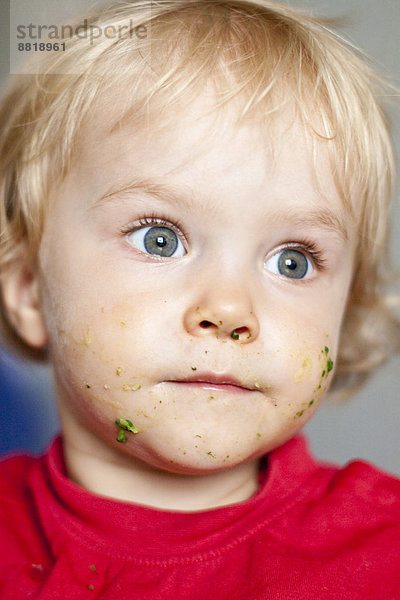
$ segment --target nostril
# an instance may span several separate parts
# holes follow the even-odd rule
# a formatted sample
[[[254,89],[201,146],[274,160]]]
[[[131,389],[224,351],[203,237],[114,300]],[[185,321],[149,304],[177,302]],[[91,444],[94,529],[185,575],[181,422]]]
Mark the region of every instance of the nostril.
[[[216,326],[211,322],[206,320],[202,320],[199,325],[203,328],[206,329],[210,327]]]
[[[239,327],[234,330],[235,333],[240,336],[240,335],[245,333],[249,333],[249,331],[248,327]]]
[[[231,335],[232,339],[236,340],[240,340],[242,342],[248,340],[252,337],[252,333],[248,327],[238,327],[232,331],[230,335]]]

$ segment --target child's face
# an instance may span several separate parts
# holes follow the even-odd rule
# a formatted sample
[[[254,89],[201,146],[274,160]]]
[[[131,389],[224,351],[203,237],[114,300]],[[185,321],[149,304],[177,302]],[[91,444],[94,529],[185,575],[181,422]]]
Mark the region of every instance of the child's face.
[[[351,279],[356,238],[355,225],[345,212],[330,175],[329,161],[322,149],[317,162],[318,186],[314,176],[311,142],[300,126],[289,126],[286,120],[271,138],[256,124],[236,125],[227,120],[193,114],[178,115],[173,129],[145,136],[126,124],[109,135],[105,115],[97,115],[83,133],[79,159],[62,185],[47,218],[39,259],[39,285],[66,433],[89,441],[94,433],[107,446],[138,457],[158,467],[179,472],[204,472],[227,468],[263,454],[291,437],[313,415],[332,376],[342,318]],[[131,420],[140,433],[125,432],[126,443],[118,442],[118,417]]]

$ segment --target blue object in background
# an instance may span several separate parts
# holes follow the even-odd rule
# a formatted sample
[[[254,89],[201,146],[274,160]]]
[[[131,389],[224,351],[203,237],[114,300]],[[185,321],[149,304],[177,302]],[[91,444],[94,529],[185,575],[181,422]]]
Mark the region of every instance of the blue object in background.
[[[53,437],[57,434],[59,426],[56,408],[54,403],[51,383],[48,368],[44,366],[18,361],[0,348],[0,455],[9,454],[15,451],[39,454],[43,452]]]

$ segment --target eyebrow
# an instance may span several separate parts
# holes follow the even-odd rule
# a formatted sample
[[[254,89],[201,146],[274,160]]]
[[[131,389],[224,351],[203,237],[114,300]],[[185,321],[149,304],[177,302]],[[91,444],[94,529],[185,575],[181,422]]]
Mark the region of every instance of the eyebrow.
[[[314,209],[305,209],[301,207],[298,209],[292,207],[269,215],[268,219],[278,226],[287,223],[297,227],[319,228],[323,228],[336,234],[344,241],[349,241],[348,229],[345,219],[346,215],[340,216],[335,212],[328,208],[324,207],[317,207]]]
[[[178,205],[189,212],[195,209],[200,210],[209,214],[217,210],[216,203],[207,202],[204,198],[195,196],[191,187],[181,183],[177,186],[155,182],[151,180],[140,178],[121,188],[108,192],[96,201],[96,205],[123,199],[125,195],[142,193],[155,199],[171,205]],[[336,234],[344,241],[349,241],[346,214],[340,215],[327,207],[319,206],[311,209],[300,206],[297,208],[292,206],[278,211],[268,211],[265,215],[265,221],[278,227],[287,224],[297,227],[323,228]]]
[[[121,188],[108,192],[96,201],[96,204],[102,204],[109,201],[117,201],[126,195],[142,193],[149,195],[158,200],[173,204],[179,203],[186,209],[190,210],[199,205],[199,200],[194,198],[192,189],[188,186],[183,185],[175,186],[169,184],[157,183],[151,180],[141,179],[136,180]]]

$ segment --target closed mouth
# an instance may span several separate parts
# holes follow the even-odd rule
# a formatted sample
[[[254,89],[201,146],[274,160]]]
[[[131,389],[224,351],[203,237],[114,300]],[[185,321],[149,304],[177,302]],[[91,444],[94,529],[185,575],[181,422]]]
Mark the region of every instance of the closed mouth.
[[[211,373],[199,373],[183,379],[166,381],[168,382],[176,384],[215,390],[234,392],[244,392],[255,391],[258,389],[253,385],[244,384],[234,377],[230,375],[219,375]]]

